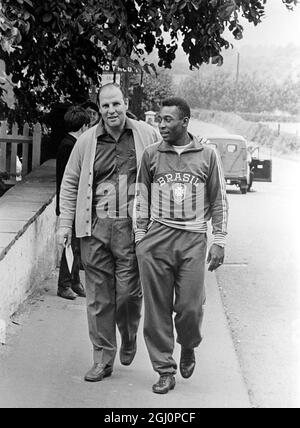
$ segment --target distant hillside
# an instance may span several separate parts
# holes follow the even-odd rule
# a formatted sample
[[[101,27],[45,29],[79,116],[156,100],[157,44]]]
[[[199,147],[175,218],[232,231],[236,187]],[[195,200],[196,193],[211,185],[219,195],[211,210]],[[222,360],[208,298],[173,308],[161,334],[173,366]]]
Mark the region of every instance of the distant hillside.
[[[285,47],[268,47],[260,46],[254,47],[250,46],[246,46],[240,49],[240,74],[252,74],[256,73],[261,79],[264,76],[267,81],[270,78],[280,82],[291,76],[293,80],[300,80],[300,46],[289,45]],[[235,74],[237,65],[237,50],[230,49],[223,52],[224,62],[223,67],[218,67],[214,65],[203,65],[200,69],[201,73],[208,74],[220,70],[229,72]],[[179,51],[171,71],[176,84],[183,78],[196,72],[189,71],[189,64],[186,56],[183,51]]]

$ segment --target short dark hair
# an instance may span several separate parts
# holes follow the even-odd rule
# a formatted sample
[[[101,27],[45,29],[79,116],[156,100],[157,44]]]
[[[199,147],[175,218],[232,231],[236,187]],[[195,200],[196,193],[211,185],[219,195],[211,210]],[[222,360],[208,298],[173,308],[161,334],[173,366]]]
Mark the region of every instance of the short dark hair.
[[[83,125],[87,125],[90,123],[90,119],[88,114],[84,108],[79,106],[71,106],[67,111],[64,116],[64,120],[66,132],[77,132]]]
[[[186,117],[190,118],[191,114],[190,108],[186,101],[184,99],[177,97],[171,97],[162,101],[162,107],[167,107],[176,106],[180,112],[182,116],[183,117],[181,118]]]
[[[80,105],[85,109],[90,108],[98,113],[99,113],[99,109],[98,105],[94,102],[90,100],[88,100],[82,104]]]

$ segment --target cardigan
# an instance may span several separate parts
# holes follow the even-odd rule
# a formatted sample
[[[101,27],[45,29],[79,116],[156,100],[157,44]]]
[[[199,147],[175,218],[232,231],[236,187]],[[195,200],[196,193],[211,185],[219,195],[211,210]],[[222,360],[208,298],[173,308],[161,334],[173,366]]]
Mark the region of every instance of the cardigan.
[[[66,227],[71,228],[75,218],[75,229],[76,237],[80,238],[84,237],[91,236],[92,208],[92,197],[93,175],[94,164],[97,142],[97,138],[103,130],[102,122],[84,132],[78,139],[73,149],[66,167],[61,186],[60,195],[60,228]],[[142,121],[138,121],[128,118],[126,119],[132,129],[136,153],[137,165],[139,164],[144,150],[149,145],[161,140],[160,134],[151,126]]]
[[[56,161],[56,185],[57,189],[56,194],[56,215],[59,216],[60,212],[59,203],[60,189],[62,180],[67,163],[73,148],[77,140],[77,139],[69,133],[64,136],[58,149]]]

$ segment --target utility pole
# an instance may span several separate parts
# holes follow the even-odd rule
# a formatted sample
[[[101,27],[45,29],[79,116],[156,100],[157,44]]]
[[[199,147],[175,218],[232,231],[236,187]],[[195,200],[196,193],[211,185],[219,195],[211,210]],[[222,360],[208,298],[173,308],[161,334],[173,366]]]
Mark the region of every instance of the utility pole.
[[[234,112],[235,114],[237,110],[237,106],[238,90],[239,74],[240,62],[240,54],[238,51],[237,56],[237,65],[236,72],[235,87],[234,104]]]

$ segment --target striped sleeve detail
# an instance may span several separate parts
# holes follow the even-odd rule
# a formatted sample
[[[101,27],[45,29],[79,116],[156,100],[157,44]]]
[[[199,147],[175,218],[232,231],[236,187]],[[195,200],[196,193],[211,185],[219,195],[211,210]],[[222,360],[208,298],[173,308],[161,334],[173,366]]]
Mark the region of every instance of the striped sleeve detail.
[[[135,243],[137,243],[145,236],[146,232],[146,230],[142,229],[139,229],[135,230]]]
[[[146,148],[143,153],[142,159],[138,168],[136,185],[135,190],[135,195],[133,207],[133,229],[136,236],[135,239],[136,242],[141,239],[138,237],[146,233],[150,220],[149,194],[151,196],[151,178],[149,174],[149,170],[147,164],[149,155]]]
[[[222,201],[222,224],[221,231],[218,231],[214,233],[214,242],[215,244],[224,246],[225,244],[227,232],[228,210],[228,204],[226,192],[226,185],[224,177],[223,170],[221,162],[219,155],[216,150],[215,150],[217,162],[217,166],[219,179],[221,196]]]
[[[135,190],[135,194],[133,204],[133,212],[132,217],[133,229],[134,233],[136,232],[137,228],[137,196],[138,192],[137,189],[138,185],[136,182]]]
[[[133,225],[134,234],[139,229],[138,220],[138,219],[140,216],[140,200],[141,196],[139,192],[139,181],[138,181],[140,176],[141,166],[142,162],[140,162],[137,172],[137,179],[135,187],[135,195],[133,203],[133,219],[132,217]]]
[[[226,237],[226,232],[225,234],[223,233],[218,232],[214,234],[214,236],[213,243],[222,247],[226,246],[225,245]]]

